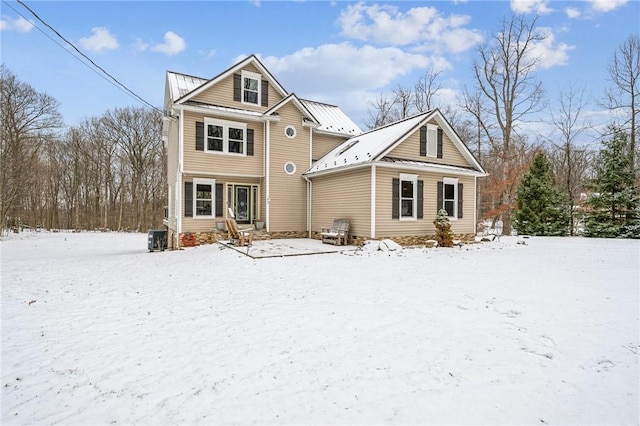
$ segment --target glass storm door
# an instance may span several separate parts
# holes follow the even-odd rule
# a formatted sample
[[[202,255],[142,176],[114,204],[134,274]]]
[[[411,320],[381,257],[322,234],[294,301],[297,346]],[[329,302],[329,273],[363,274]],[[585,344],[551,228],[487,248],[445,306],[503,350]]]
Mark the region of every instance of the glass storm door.
[[[249,215],[250,211],[249,199],[250,195],[250,187],[246,186],[235,186],[235,204],[234,209],[236,217],[236,221],[240,223],[249,223],[250,219]]]

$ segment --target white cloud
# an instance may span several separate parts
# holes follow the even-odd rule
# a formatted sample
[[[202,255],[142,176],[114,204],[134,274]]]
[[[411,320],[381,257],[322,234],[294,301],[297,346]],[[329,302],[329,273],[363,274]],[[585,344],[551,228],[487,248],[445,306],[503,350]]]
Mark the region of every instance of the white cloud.
[[[453,14],[447,17],[441,15],[435,7],[414,7],[403,13],[396,6],[388,5],[367,5],[363,3],[356,3],[349,6],[342,11],[338,19],[342,30],[341,34],[346,37],[382,45],[391,45],[402,46],[423,44],[425,49],[436,51],[448,50],[455,52],[460,52],[469,49],[482,40],[481,36],[476,30],[463,28],[470,23],[470,16]]]
[[[513,12],[518,13],[530,13],[532,12],[540,14],[546,14],[550,13],[554,10],[548,7],[549,0],[511,0],[511,8]]]
[[[17,19],[12,19],[8,17],[3,17],[0,21],[0,31],[15,31],[24,33],[28,32],[34,28],[34,26],[32,22],[22,17],[18,17]]]
[[[575,46],[571,46],[565,43],[556,43],[554,35],[550,28],[544,27],[540,27],[539,30],[546,35],[545,39],[532,45],[532,54],[539,58],[539,67],[545,69],[557,66],[567,65],[569,61],[569,52],[575,48]]]
[[[589,0],[594,10],[601,12],[608,12],[613,10],[626,4],[629,0]]]
[[[138,52],[142,52],[146,51],[149,47],[149,44],[144,41],[144,40],[140,38],[136,38],[132,44],[133,49]]]
[[[567,7],[565,10],[567,17],[573,19],[579,18],[581,15],[581,11],[576,8],[571,7]]]
[[[93,35],[89,37],[80,38],[79,43],[84,49],[91,51],[98,52],[104,49],[111,49],[109,50],[117,49],[119,46],[117,39],[109,32],[107,28],[101,27],[96,27],[91,29]]]
[[[186,43],[184,39],[177,34],[171,31],[167,31],[164,36],[164,43],[157,44],[152,47],[152,50],[158,52],[171,56],[178,54],[186,48]]]

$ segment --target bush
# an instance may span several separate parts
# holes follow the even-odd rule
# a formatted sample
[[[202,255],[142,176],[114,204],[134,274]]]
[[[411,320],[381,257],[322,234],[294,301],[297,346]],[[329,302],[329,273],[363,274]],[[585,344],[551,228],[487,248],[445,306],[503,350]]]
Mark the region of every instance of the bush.
[[[435,220],[433,222],[436,228],[436,232],[435,239],[438,243],[438,247],[453,247],[453,233],[451,230],[451,226],[447,211],[443,209],[439,210]]]

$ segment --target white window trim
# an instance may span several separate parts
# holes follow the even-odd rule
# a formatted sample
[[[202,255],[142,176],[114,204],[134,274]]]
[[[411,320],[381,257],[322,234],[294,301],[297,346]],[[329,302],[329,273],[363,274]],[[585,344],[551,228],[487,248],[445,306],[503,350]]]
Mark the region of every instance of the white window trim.
[[[193,216],[191,216],[195,219],[208,219],[215,218],[215,210],[216,206],[215,193],[215,187],[216,181],[213,179],[193,178],[193,208],[192,206]],[[198,184],[203,185],[210,185],[211,189],[212,199],[211,197],[212,204],[211,215],[197,215],[197,210],[196,206],[197,204],[197,196],[196,198]]]
[[[261,105],[261,100],[262,78],[261,74],[254,73],[249,71],[245,71],[243,70],[241,74],[241,103],[248,105],[259,106]],[[249,78],[257,80],[257,103],[246,102],[244,96],[245,90],[245,86],[244,82],[245,78]]]
[[[284,165],[284,167],[283,167],[286,174],[291,175],[295,174],[297,168],[294,162],[291,161],[287,161]],[[290,173],[287,169],[288,164],[293,166],[293,171],[291,172]]]
[[[399,176],[399,221],[417,221],[417,197],[418,175],[410,174],[405,174],[401,173]],[[402,181],[411,181],[413,184],[413,207],[412,216],[403,216],[402,213]]]
[[[437,157],[437,146],[438,130],[438,126],[433,124],[427,124],[427,156],[435,158]]]
[[[453,210],[453,216],[448,216],[450,220],[458,220],[458,184],[459,178],[451,178],[443,177],[443,192],[442,196],[443,204],[440,209],[444,209],[445,197],[445,185],[453,185],[454,189]]]
[[[285,127],[284,132],[285,136],[290,139],[294,139],[297,134],[297,131],[295,127],[293,125],[289,125]],[[287,132],[288,129],[292,129],[293,131],[293,135],[290,136]]]
[[[247,124],[244,123],[208,118],[204,118],[204,149],[206,153],[239,156],[246,156],[247,146]],[[223,151],[209,150],[208,147],[208,125],[223,126]],[[229,128],[243,129],[243,149],[241,153],[229,152]]]

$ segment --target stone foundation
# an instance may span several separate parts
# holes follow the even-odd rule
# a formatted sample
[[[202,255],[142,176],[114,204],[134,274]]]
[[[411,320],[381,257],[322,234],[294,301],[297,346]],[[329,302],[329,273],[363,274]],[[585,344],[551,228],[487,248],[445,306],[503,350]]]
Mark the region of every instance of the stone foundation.
[[[420,247],[425,246],[430,247],[434,246],[433,242],[435,239],[435,235],[404,236],[388,236],[373,238],[354,236],[356,235],[349,235],[348,240],[348,244],[351,245],[361,246],[366,240],[379,240],[389,239],[404,247]],[[459,234],[454,236],[454,239],[460,240],[464,243],[474,242],[475,234]],[[312,237],[321,241],[321,236],[318,232],[314,232]]]

